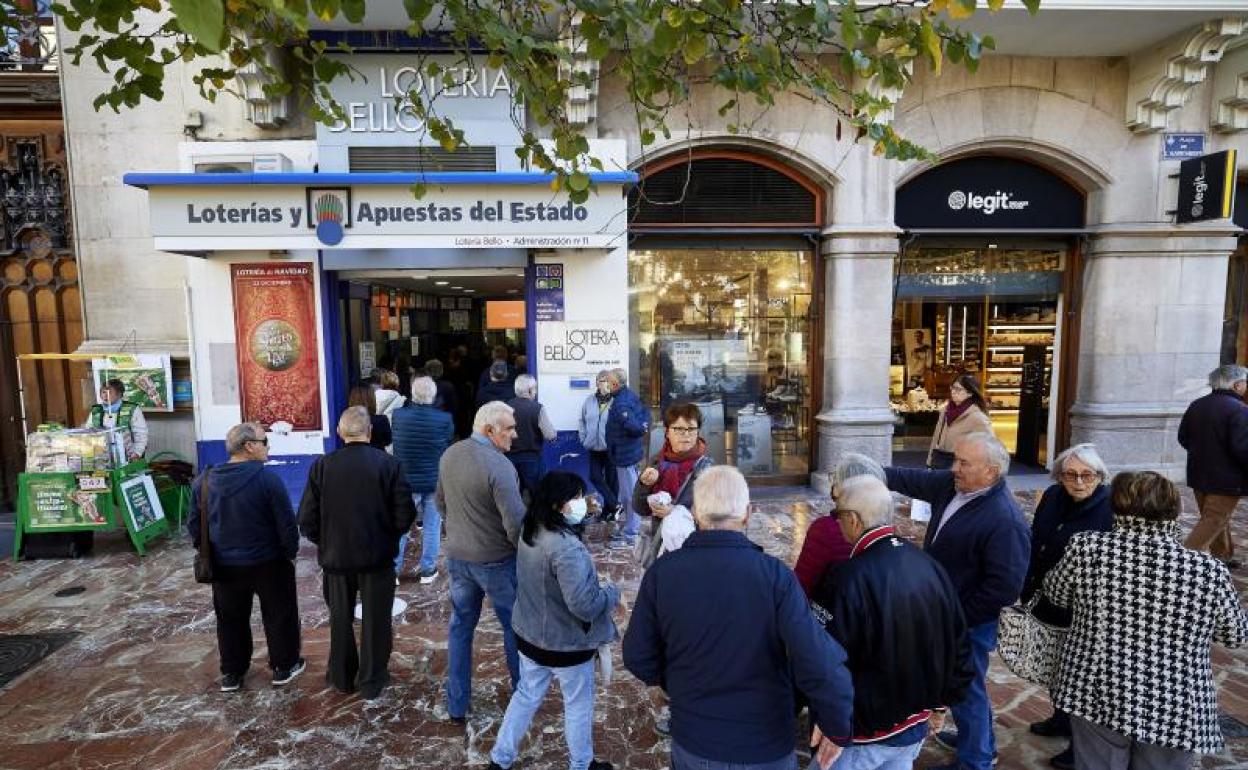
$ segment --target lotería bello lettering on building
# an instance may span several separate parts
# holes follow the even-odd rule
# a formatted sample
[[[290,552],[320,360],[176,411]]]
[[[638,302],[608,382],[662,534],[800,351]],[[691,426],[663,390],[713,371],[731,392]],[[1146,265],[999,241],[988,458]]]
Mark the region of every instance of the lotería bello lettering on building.
[[[587,352],[595,348],[618,347],[620,343],[618,330],[608,328],[567,328],[562,339],[556,343],[543,345],[542,357],[543,361],[559,361],[582,362],[586,360]]]
[[[344,118],[329,127],[329,133],[419,133],[425,130],[424,121],[413,111],[409,94],[416,93],[427,99],[492,99],[501,94],[510,100],[513,93],[513,87],[505,71],[489,69],[485,67],[471,68],[464,67],[448,68],[437,75],[428,75],[415,66],[405,66],[392,69],[383,66],[378,69],[380,100],[363,102],[353,101],[343,104]]]

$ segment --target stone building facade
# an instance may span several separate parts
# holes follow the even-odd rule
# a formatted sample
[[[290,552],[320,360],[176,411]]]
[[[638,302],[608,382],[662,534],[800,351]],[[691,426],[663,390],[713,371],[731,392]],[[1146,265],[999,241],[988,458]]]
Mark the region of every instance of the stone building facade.
[[[831,109],[788,95],[766,112],[723,119],[716,112],[721,96],[702,88],[671,122],[672,138],[642,150],[626,92],[608,68],[578,105],[593,136],[625,143],[629,167],[647,181],[687,164],[689,177],[753,167],[806,191],[815,210],[799,224],[716,218],[636,222],[630,270],[671,276],[672,265],[700,249],[791,255],[812,277],[802,299],[767,300],[805,323],[785,326],[776,319],[729,318],[743,355],[761,374],[748,387],[765,391],[772,431],[793,431],[793,469],[819,487],[840,453],[854,449],[885,458],[923,443],[898,408],[918,386],[936,396],[955,367],[956,311],[961,313],[961,360],[989,380],[1000,370],[1002,412],[1014,411],[1018,446],[1031,441],[1036,466],[1069,444],[1094,441],[1114,469],[1155,468],[1180,477],[1185,459],[1174,437],[1179,417],[1220,361],[1229,260],[1242,230],[1229,219],[1175,225],[1179,160],[1166,159],[1165,146],[1175,132],[1201,135],[1203,154],[1238,149],[1242,169],[1248,162],[1248,17],[1239,3],[1211,0],[1141,5],[1113,0],[1053,0],[1032,20],[1019,7],[973,22],[999,42],[974,75],[950,66],[939,76],[923,70],[897,99],[893,118],[900,132],[937,154],[933,162],[898,163],[873,156]],[[87,337],[82,350],[104,350],[132,337],[142,351],[187,356],[187,257],[153,252],[144,192],[120,184],[125,171],[182,171],[196,152],[245,154],[252,143],[313,138],[315,132],[292,105],[223,99],[212,105],[197,98],[187,73],[175,65],[165,101],[118,115],[94,112],[89,103],[107,77],[84,66],[62,74]],[[932,172],[972,159],[989,173],[1019,161],[1068,188],[1079,209],[1071,224],[1035,227],[907,227],[897,196]],[[662,326],[682,327],[673,317],[639,329],[634,317],[632,379],[668,376],[671,363]],[[901,334],[927,330],[935,347],[930,373],[914,375],[898,346]],[[188,451],[195,434],[192,415],[175,415],[153,424],[153,442]],[[1016,374],[1034,363],[1042,373],[1029,428],[1025,385]],[[1021,260],[1053,260],[1023,277],[1007,274],[1005,251]],[[730,408],[740,458],[745,415],[762,416],[738,400]],[[974,253],[956,279],[933,282],[943,262]],[[777,343],[751,343],[768,324],[780,329]],[[968,332],[967,310],[978,318],[977,343]],[[657,299],[645,308],[656,320],[666,312]],[[660,407],[662,386],[650,384],[650,401]],[[1005,344],[994,368],[992,334]],[[1026,213],[1041,213],[1047,202],[1035,199]],[[998,181],[998,195],[1012,183],[1008,173]],[[1038,357],[1024,362],[1029,340]],[[786,412],[785,392],[798,406]]]

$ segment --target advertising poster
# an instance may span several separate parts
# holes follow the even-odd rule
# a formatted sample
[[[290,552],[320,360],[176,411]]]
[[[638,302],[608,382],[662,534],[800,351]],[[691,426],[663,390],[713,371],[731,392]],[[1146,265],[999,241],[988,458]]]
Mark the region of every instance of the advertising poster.
[[[116,355],[92,360],[93,376],[97,395],[107,381],[118,378],[125,386],[123,400],[136,404],[146,411],[173,411],[175,399],[170,357],[166,355]]]
[[[468,311],[455,310],[449,313],[449,327],[452,332],[469,332],[471,316]]]
[[[926,373],[933,366],[934,356],[931,331],[925,328],[906,328],[904,332],[906,359],[906,371],[908,383],[912,387],[923,386]]]
[[[313,431],[321,429],[321,411],[313,263],[231,264],[238,360],[240,402],[243,421],[257,421],[267,426],[286,422],[296,431]]]
[[[29,474],[22,477],[25,493],[27,530],[73,527],[82,528],[107,527],[107,521],[99,501],[99,494],[108,494],[107,485],[103,490],[83,489],[73,474]]]
[[[139,532],[165,519],[162,506],[150,475],[145,474],[121,482],[120,487],[126,510],[127,522],[133,532]]]
[[[536,321],[564,321],[564,282],[563,264],[543,264],[534,266],[535,274],[535,309]]]

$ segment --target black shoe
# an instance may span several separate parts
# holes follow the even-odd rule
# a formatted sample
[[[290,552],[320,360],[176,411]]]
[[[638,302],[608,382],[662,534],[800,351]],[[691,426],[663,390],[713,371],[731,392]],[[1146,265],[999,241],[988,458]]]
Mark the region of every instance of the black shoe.
[[[1054,715],[1043,721],[1030,724],[1029,731],[1036,735],[1044,737],[1070,737],[1071,733],[1069,721],[1061,718],[1058,714]]]
[[[243,687],[244,677],[242,674],[226,674],[222,676],[220,687],[220,692],[234,692],[239,690]]]
[[[1073,751],[1073,746],[1068,746],[1063,752],[1050,758],[1049,765],[1059,770],[1075,770],[1075,761]]]
[[[305,670],[306,666],[306,659],[300,658],[291,668],[275,670],[272,682],[274,687],[280,687],[289,683]]]
[[[486,770],[509,770],[504,768],[491,760]]]
[[[588,766],[588,770],[614,770],[613,765],[608,762],[594,759]]]

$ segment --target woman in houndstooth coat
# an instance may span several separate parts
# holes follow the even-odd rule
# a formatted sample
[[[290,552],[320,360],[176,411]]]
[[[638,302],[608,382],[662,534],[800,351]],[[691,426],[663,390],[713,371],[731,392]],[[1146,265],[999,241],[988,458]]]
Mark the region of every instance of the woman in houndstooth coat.
[[[1189,768],[1197,753],[1215,753],[1223,747],[1211,661],[1212,642],[1235,648],[1248,642],[1248,623],[1226,567],[1210,556],[1181,546],[1177,518],[1180,507],[1178,490],[1171,482],[1154,472],[1120,473],[1112,484],[1113,531],[1080,533],[1072,537],[1064,557],[1044,580],[1044,593],[1055,604],[1073,610],[1073,623],[1063,648],[1053,695],[1054,704],[1071,714],[1076,765],[1080,770],[1110,768]]]

